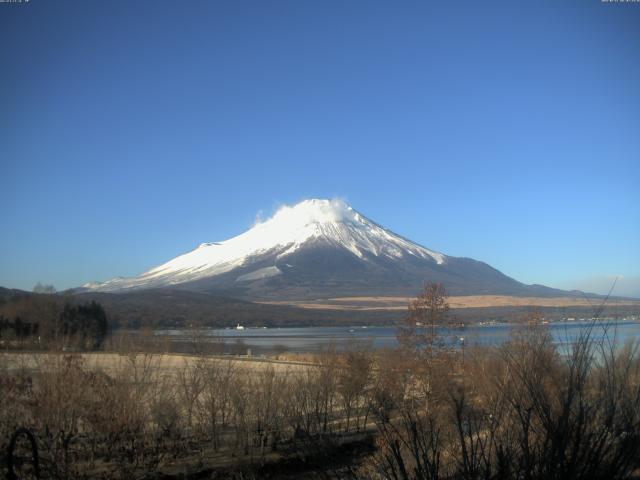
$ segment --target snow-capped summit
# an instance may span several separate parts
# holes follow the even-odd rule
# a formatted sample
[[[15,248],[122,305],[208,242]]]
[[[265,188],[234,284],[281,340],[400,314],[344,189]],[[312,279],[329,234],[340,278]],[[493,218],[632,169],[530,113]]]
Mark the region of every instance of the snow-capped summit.
[[[102,283],[89,283],[83,288],[96,291],[119,291],[170,286],[201,291],[222,290],[245,298],[302,297],[307,298],[331,295],[413,293],[427,280],[443,281],[455,293],[503,293],[516,291],[522,285],[487,265],[470,259],[451,257],[424,247],[390,231],[369,219],[339,199],[309,199],[291,206],[283,206],[269,219],[257,223],[246,232],[225,241],[202,243],[195,249],[133,278],[118,278]]]
[[[269,253],[277,260],[283,259],[297,251],[310,242],[324,242],[346,250],[362,260],[370,256],[396,258],[410,255],[443,264],[446,258],[443,254],[430,250],[405,239],[371,221],[341,200],[309,199],[291,206],[282,206],[270,219],[258,223],[244,233],[225,241],[202,243],[196,249],[177,257],[134,278],[118,278],[102,283],[93,282],[84,286],[92,290],[109,291],[135,288],[154,287],[184,283],[225,273],[235,268],[254,263],[257,257]],[[260,269],[254,276],[252,272],[237,276],[239,282],[281,274],[281,270],[275,265]]]

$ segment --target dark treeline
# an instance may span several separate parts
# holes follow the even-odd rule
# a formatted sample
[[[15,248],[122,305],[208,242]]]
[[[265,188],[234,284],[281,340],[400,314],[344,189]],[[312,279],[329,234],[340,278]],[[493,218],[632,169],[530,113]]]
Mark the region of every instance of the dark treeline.
[[[91,301],[85,304],[71,304],[62,297],[45,294],[14,296],[0,306],[0,341],[4,348],[65,349],[92,350],[100,348],[108,333],[108,323],[106,311],[99,303]]]
[[[113,330],[118,329],[131,330],[152,328],[223,328],[233,326],[239,323],[245,326],[289,327],[351,325],[394,325],[401,321],[405,312],[398,310],[366,310],[362,311],[306,309],[292,306],[255,303],[222,295],[176,290],[165,288],[119,293],[86,292],[82,293],[50,295],[36,294],[0,288],[0,312],[3,304],[21,301],[28,297],[36,298],[35,302],[42,302],[37,298],[52,298],[75,305],[97,302],[108,312],[109,327]],[[528,314],[530,307],[509,307],[483,307],[450,309],[450,316],[458,322],[467,324],[482,321],[514,322]],[[538,307],[538,311],[547,319],[560,319],[568,317],[591,318],[593,314],[592,307]],[[637,314],[637,307],[632,305],[611,305],[604,314],[609,317],[621,317]],[[38,291],[51,292],[52,286],[35,286]]]

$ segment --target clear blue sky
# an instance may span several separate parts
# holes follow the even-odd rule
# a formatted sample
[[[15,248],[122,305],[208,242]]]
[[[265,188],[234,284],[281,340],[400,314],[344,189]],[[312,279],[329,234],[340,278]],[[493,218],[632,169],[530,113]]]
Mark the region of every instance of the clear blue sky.
[[[453,255],[477,258],[524,282],[603,291],[613,275],[624,275],[617,293],[640,296],[640,5],[584,0],[409,2],[343,1],[105,1],[25,0],[21,3],[0,3],[0,285],[29,289],[39,280],[63,289],[90,281],[137,274],[207,241],[221,240],[240,233],[253,223],[258,212],[270,213],[279,205],[311,197],[342,197],[367,216],[426,246]]]

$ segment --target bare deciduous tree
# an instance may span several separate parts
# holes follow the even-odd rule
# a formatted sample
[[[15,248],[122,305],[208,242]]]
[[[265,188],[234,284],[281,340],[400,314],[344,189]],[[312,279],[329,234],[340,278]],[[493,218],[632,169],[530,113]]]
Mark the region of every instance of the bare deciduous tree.
[[[433,355],[435,349],[442,344],[436,328],[447,324],[449,308],[448,301],[448,294],[442,284],[430,282],[426,284],[418,296],[409,304],[408,313],[404,321],[398,328],[397,338],[402,346],[412,350],[416,353]]]

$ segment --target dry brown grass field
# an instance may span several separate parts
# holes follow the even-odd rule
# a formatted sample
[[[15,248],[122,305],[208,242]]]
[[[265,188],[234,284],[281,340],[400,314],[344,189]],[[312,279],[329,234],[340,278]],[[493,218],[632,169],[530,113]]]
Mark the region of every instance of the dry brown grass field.
[[[521,297],[498,295],[474,295],[472,296],[452,296],[448,298],[449,304],[452,309],[499,307],[592,307],[599,303],[599,299],[572,297],[557,297],[553,298],[539,297]],[[352,310],[356,311],[383,310],[406,310],[408,304],[412,299],[408,297],[380,296],[365,296],[361,297],[344,297],[324,299],[299,301],[271,301],[262,303],[277,305],[289,305],[308,309],[331,310]],[[640,301],[628,299],[607,299],[608,307],[623,306],[640,306]]]
[[[100,371],[111,374],[132,366],[140,366],[144,361],[148,369],[165,374],[173,374],[186,368],[193,368],[196,363],[220,367],[229,364],[233,365],[234,369],[247,374],[251,372],[259,373],[267,369],[272,369],[279,374],[299,371],[312,363],[313,357],[305,356],[306,362],[291,356],[288,360],[273,358],[257,358],[233,356],[202,356],[171,353],[125,353],[103,352],[74,353],[74,357],[81,359],[84,368],[91,371]],[[0,357],[0,364],[5,371],[39,370],[57,361],[68,354],[53,352],[1,352]]]

